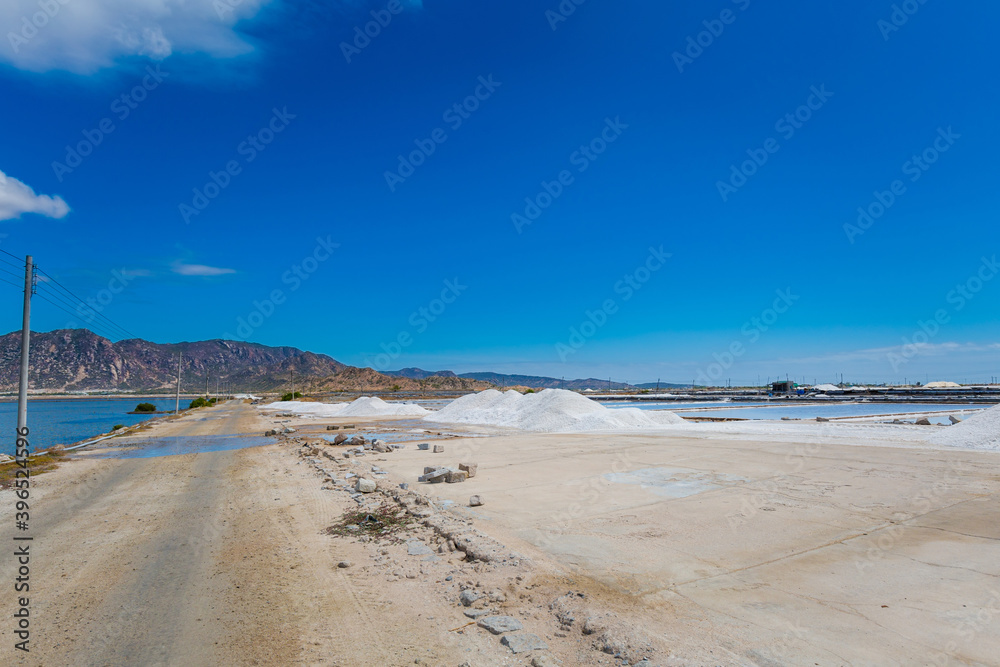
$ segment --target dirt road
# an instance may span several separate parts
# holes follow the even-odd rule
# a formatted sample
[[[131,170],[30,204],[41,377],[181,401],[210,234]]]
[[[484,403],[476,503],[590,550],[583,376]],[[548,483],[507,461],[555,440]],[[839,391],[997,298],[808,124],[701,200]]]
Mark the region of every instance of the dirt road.
[[[400,597],[386,599],[385,588],[365,586],[363,568],[337,569],[338,560],[367,561],[362,545],[320,534],[343,512],[344,498],[321,490],[314,473],[278,446],[147,459],[70,461],[56,471],[36,478],[32,497],[31,626],[30,654],[14,651],[14,593],[2,596],[0,663],[26,665],[230,665],[271,664],[380,665],[413,664],[416,657],[458,665],[470,649],[437,637],[441,625],[424,619],[446,603]],[[264,425],[251,407],[233,403],[155,426],[150,435],[205,435],[263,431]],[[0,520],[10,543],[14,500],[11,490],[0,493]],[[7,556],[0,561],[0,580],[14,582],[16,563]]]

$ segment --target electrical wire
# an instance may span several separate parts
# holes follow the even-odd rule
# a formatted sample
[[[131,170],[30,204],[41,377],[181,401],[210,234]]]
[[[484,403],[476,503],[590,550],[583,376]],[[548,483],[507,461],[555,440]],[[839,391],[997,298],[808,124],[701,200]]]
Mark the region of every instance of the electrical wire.
[[[44,276],[53,284],[60,288],[79,303],[85,303],[83,299],[76,295],[46,272],[38,268],[38,272]],[[128,335],[124,337],[136,338],[140,337],[126,329],[109,318],[100,313],[97,313],[97,317],[101,318],[115,328]]]

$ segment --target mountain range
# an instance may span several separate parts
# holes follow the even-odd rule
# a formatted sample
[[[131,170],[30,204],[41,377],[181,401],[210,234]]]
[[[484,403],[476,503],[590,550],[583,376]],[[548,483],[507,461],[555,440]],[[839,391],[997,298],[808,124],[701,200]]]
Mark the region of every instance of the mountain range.
[[[287,392],[293,384],[298,392],[373,391],[482,390],[490,387],[489,383],[454,377],[394,378],[369,369],[348,366],[326,355],[307,352],[291,347],[273,347],[252,343],[224,340],[160,344],[138,339],[130,339],[113,342],[83,328],[31,333],[29,389],[36,392],[112,391],[139,392],[171,391],[175,389],[180,364],[181,390],[186,393],[214,392],[228,385],[230,392]],[[20,331],[0,336],[0,392],[17,392],[19,379]]]
[[[597,391],[612,389],[617,390],[634,388],[630,385],[619,382],[610,382],[606,379],[589,378],[585,379],[564,379],[541,376],[536,376],[513,374],[504,374],[492,372],[474,372],[458,374],[451,371],[428,371],[418,368],[406,368],[396,371],[384,371],[385,375],[404,378],[419,379],[430,377],[454,377],[487,382],[500,387],[511,387],[516,386],[536,388],[557,388],[580,391],[590,389]],[[661,387],[673,386],[661,382]]]
[[[166,392],[175,390],[180,360],[181,390],[186,393],[216,392],[227,387],[230,392],[283,393],[294,389],[304,392],[477,391],[489,388],[559,388],[580,391],[636,388],[627,384],[594,378],[565,380],[561,378],[488,372],[455,373],[447,370],[434,371],[412,368],[383,372],[346,365],[329,356],[287,347],[271,347],[260,344],[218,339],[205,341],[161,344],[138,339],[128,339],[114,342],[84,329],[65,329],[42,333],[32,332],[29,380],[30,390],[38,392]],[[16,392],[18,387],[20,344],[20,331],[0,336],[0,392]],[[660,382],[660,388],[688,386]],[[637,385],[652,388],[656,384]]]

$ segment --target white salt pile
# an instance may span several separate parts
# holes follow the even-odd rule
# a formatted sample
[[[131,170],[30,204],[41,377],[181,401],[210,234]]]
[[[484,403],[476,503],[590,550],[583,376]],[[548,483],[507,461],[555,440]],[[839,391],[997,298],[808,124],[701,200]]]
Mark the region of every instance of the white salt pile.
[[[948,427],[932,435],[929,439],[931,443],[938,445],[984,450],[1000,451],[1000,405],[980,412],[957,424]]]
[[[359,418],[366,417],[420,417],[427,415],[430,411],[418,405],[411,403],[389,403],[377,397],[361,397],[350,403],[338,403],[334,404],[322,403],[289,401],[275,402],[261,408],[265,411],[286,412],[306,417],[326,418],[331,417]]]
[[[523,395],[513,390],[504,393],[494,390],[488,390],[459,398],[425,419],[433,422],[490,425],[530,431],[555,432],[625,431],[655,429],[686,422],[673,413],[662,411],[645,411],[634,408],[610,409],[575,392],[557,389],[545,389],[539,393]]]

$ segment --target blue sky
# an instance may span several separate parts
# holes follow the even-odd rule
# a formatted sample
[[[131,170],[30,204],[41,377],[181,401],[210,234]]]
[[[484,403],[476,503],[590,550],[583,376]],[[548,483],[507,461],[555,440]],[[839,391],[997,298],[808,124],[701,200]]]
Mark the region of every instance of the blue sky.
[[[187,1],[55,0],[42,20],[38,0],[13,0],[0,9],[0,78],[4,140],[0,146],[0,248],[19,256],[31,252],[42,269],[129,332],[157,342],[232,337],[317,351],[354,365],[612,377],[616,380],[750,382],[781,374],[811,381],[987,380],[999,374],[997,249],[998,48],[992,33],[1000,8],[981,2],[959,8],[943,3],[764,3],[752,0],[675,3],[545,2],[469,3],[452,1],[307,3],[218,0]],[[84,309],[76,317],[36,300],[35,330],[88,326],[108,334]],[[4,331],[19,328],[19,294],[0,284]]]

